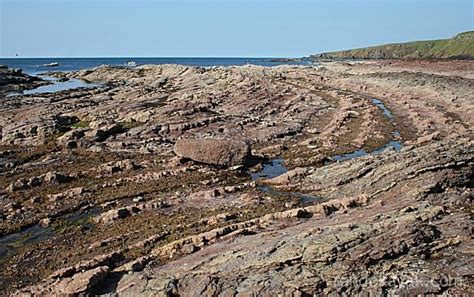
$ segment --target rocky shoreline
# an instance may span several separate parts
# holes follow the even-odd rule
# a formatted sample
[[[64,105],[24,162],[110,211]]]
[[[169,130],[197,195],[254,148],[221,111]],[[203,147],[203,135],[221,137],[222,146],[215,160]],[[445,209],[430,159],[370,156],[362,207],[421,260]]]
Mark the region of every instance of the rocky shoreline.
[[[355,294],[472,294],[472,223],[474,76],[473,61],[370,61],[362,62],[326,62],[311,66],[245,66],[200,68],[176,65],[146,65],[133,68],[106,66],[57,75],[65,79],[79,79],[101,83],[99,87],[1,98],[0,115],[1,140],[0,151],[0,289],[7,295],[91,294],[146,295],[270,295]],[[271,178],[253,179],[276,159],[282,160],[285,171],[277,168]],[[401,144],[395,148],[386,145],[395,142]],[[18,79],[10,84],[25,84]]]
[[[45,81],[38,77],[28,75],[24,73],[19,69],[10,69],[4,65],[0,65],[0,96],[3,96],[11,92],[20,92],[24,90],[32,89],[36,88],[40,86],[49,84],[49,82]]]

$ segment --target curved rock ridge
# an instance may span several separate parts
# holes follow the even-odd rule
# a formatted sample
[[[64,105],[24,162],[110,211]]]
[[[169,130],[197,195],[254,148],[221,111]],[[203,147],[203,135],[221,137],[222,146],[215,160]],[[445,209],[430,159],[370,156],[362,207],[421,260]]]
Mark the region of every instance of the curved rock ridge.
[[[156,293],[186,295],[204,294],[211,295],[228,294],[233,295],[242,292],[251,292],[269,296],[280,293],[289,294],[352,294],[369,293],[412,294],[416,292],[431,293],[452,292],[463,293],[471,285],[468,275],[473,275],[457,264],[445,266],[445,262],[438,257],[443,254],[466,264],[470,262],[469,245],[473,243],[469,235],[469,211],[457,207],[470,204],[469,191],[463,190],[473,173],[474,153],[472,142],[460,141],[436,144],[407,152],[405,167],[412,172],[413,176],[392,181],[395,185],[376,194],[351,198],[338,198],[318,205],[267,216],[259,220],[259,224],[271,222],[269,227],[252,228],[251,222],[245,223],[245,229],[251,227],[251,233],[239,233],[239,237],[226,238],[189,255],[143,272],[124,275],[117,285],[116,292],[120,295]],[[375,180],[391,172],[386,170],[400,164],[389,153],[375,157],[379,163],[379,171],[372,174]],[[355,177],[341,184],[359,190],[359,183],[368,183],[363,177]],[[157,249],[162,256],[170,257],[166,251],[177,249],[175,243]],[[273,219],[300,218],[295,222],[278,225]],[[360,166],[367,165],[367,160],[357,160]],[[445,158],[444,162],[433,165],[434,160]],[[459,235],[451,234],[460,227],[463,231]],[[333,180],[333,175],[322,178],[326,182]],[[440,200],[449,199],[449,203],[440,204]],[[406,186],[416,191],[402,191]],[[203,233],[202,238],[213,241]]]
[[[466,166],[472,163],[473,141],[467,138],[461,138],[454,142],[450,141],[432,143],[429,150],[424,146],[416,148],[412,147],[407,147],[398,152],[388,148],[384,154],[384,158],[374,155],[367,156],[318,168],[296,168],[276,178],[264,181],[279,189],[292,189],[296,188],[305,192],[324,193],[324,197],[333,198],[343,195],[358,195],[363,194],[373,197],[389,190],[404,181],[416,180],[419,175],[434,172],[445,169],[455,169]],[[437,179],[409,190],[414,194],[423,192],[439,186]],[[458,157],[466,154],[467,158]],[[417,156],[414,163],[413,155]],[[453,153],[446,153],[448,151]]]
[[[405,151],[396,156],[391,152],[326,166],[325,170],[333,174],[320,175],[317,170],[307,176],[303,183],[318,176],[322,183],[336,189],[331,200],[315,205],[265,215],[259,218],[210,230],[153,248],[149,254],[121,266],[110,264],[104,268],[100,261],[83,272],[72,274],[58,273],[43,284],[21,291],[21,293],[65,293],[78,282],[76,294],[89,284],[95,282],[97,273],[117,273],[121,276],[114,286],[113,292],[123,296],[157,294],[197,295],[237,294],[241,292],[251,292],[269,296],[275,294],[352,294],[369,293],[412,294],[416,292],[433,293],[449,292],[460,293],[469,288],[471,271],[458,266],[470,262],[469,248],[471,244],[468,208],[472,190],[465,188],[472,180],[474,157],[473,141],[463,139],[435,143]],[[393,175],[388,187],[375,193],[356,194],[367,191],[359,185],[379,180],[386,175]],[[353,176],[337,168],[353,169],[354,165],[365,169],[366,174]],[[108,290],[107,281],[97,283],[94,291]],[[440,254],[456,260],[457,264],[446,265]],[[165,265],[157,265],[158,258],[167,261]],[[350,187],[352,196],[343,196]],[[322,193],[314,187],[313,192]],[[446,286],[445,280],[453,282]],[[401,166],[408,172],[400,171]]]
[[[72,78],[101,82],[101,87],[5,97],[0,105],[0,289],[3,295],[240,295],[410,295],[429,294],[472,295],[472,202],[474,99],[472,91],[474,75],[473,61],[399,61],[325,62],[316,65],[265,67],[251,65],[235,67],[194,67],[179,65],[145,65],[137,67],[101,67],[69,73],[50,73],[63,79]]]

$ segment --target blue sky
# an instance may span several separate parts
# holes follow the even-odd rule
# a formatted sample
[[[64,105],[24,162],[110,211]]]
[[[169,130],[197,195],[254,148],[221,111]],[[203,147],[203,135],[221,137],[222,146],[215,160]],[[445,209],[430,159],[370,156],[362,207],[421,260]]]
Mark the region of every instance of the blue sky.
[[[137,0],[0,0],[0,56],[9,57],[17,53],[21,56],[55,57],[113,56],[214,57],[298,57],[325,51],[345,49],[392,42],[427,39],[446,38],[460,32],[474,29],[474,0],[305,0],[262,0],[258,1],[242,0]]]

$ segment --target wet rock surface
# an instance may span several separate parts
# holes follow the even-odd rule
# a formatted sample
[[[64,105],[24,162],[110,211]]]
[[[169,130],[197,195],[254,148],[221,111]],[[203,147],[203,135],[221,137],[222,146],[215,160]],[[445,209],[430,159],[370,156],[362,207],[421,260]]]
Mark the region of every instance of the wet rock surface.
[[[4,95],[9,92],[17,91],[21,91],[25,89],[30,89],[35,88],[42,85],[48,84],[48,82],[44,81],[40,78],[28,75],[22,72],[21,69],[11,69],[4,65],[0,65],[0,95]]]
[[[3,98],[0,110],[1,143],[0,152],[0,287],[5,295],[82,295],[93,294],[142,295],[279,295],[374,294],[387,295],[440,294],[472,294],[472,186],[474,150],[472,136],[472,62],[410,62],[368,61],[361,63],[330,62],[315,66],[281,66],[272,68],[256,66],[199,68],[175,65],[124,67],[102,67],[60,75],[102,83],[101,87]]]

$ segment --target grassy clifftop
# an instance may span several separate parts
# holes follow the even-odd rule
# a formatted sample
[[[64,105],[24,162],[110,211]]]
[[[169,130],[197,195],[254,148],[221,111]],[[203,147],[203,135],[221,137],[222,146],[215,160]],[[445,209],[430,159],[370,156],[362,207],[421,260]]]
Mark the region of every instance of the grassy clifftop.
[[[310,56],[315,59],[327,58],[330,59],[344,59],[348,58],[361,59],[474,59],[474,31],[469,31],[457,35],[449,39],[422,41],[417,41],[404,43],[383,45],[357,49],[324,53]]]

